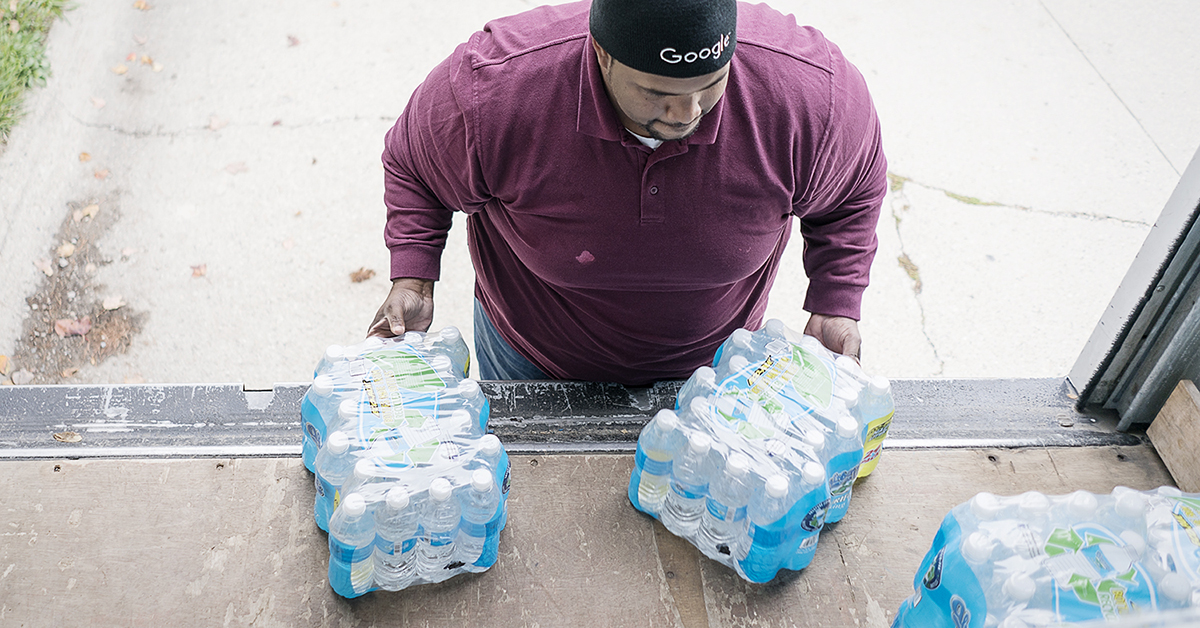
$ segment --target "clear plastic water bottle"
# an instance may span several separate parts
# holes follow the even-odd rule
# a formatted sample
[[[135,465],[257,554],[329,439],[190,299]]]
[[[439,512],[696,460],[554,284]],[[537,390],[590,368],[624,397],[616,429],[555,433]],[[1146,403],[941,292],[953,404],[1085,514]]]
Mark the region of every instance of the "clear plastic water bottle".
[[[341,345],[331,344],[326,349],[321,359],[318,363],[314,370],[314,378],[331,369],[333,365],[345,359],[346,357],[346,348]]]
[[[831,501],[825,522],[835,523],[841,520],[847,512],[850,505],[854,483],[857,478],[863,450],[860,426],[854,418],[847,415],[836,420],[833,443],[830,448],[827,465],[829,489],[831,494]]]
[[[374,552],[375,585],[385,590],[398,591],[412,584],[417,575],[416,562],[416,546],[420,515],[419,504],[413,501],[413,497],[404,486],[395,486],[387,491],[384,501],[376,507],[375,516],[376,538]]]
[[[373,550],[376,537],[373,518],[366,514],[367,508],[363,496],[357,493],[351,493],[342,502],[330,521],[329,530],[329,548],[330,552],[329,579],[332,588],[341,595],[351,597],[364,593],[372,587],[374,569]]]
[[[452,563],[461,515],[459,503],[453,497],[453,487],[447,479],[439,477],[431,481],[429,489],[429,500],[423,513],[421,524],[422,533],[418,543],[418,568],[420,576],[431,582],[440,582],[454,574]]]
[[[459,329],[453,326],[445,326],[437,335],[432,337],[431,347],[433,351],[447,356],[452,362],[452,369],[457,378],[466,378],[469,372],[470,362],[470,357],[468,348]],[[427,337],[427,342],[431,339]]]
[[[663,409],[656,414],[639,436],[635,457],[635,468],[632,474],[629,494],[630,502],[643,511],[656,516],[660,512],[669,489],[673,459],[681,453],[686,440],[679,428],[680,424],[677,414],[670,409]]]
[[[739,562],[743,575],[752,582],[766,582],[773,578],[777,572],[781,561],[780,550],[788,535],[785,516],[789,509],[788,497],[789,485],[787,477],[781,474],[775,474],[767,478],[763,492],[755,494],[748,506],[747,515],[749,524],[747,538],[742,542],[745,548],[745,555]]]
[[[357,459],[350,450],[350,440],[347,434],[339,430],[330,434],[324,446],[320,451],[315,462],[315,479],[316,495],[314,503],[314,517],[321,530],[328,530],[330,518],[340,502],[342,486],[352,473]]]
[[[700,366],[684,383],[677,396],[676,409],[687,407],[694,398],[706,398],[716,391],[718,384],[716,371],[712,368],[705,366]]]
[[[827,516],[829,505],[829,496],[825,468],[814,460],[802,464],[799,484],[793,483],[792,488],[795,506],[800,506],[802,510],[792,530],[788,531],[786,539],[789,544],[784,548],[789,550],[793,542],[796,546],[794,552],[787,556],[782,566],[791,570],[801,570],[811,563],[817,547],[820,532]]]
[[[480,433],[485,432],[490,412],[490,405],[478,382],[473,379],[462,379],[455,390],[456,402],[457,406],[467,410],[477,425]]]
[[[312,384],[306,392],[301,403],[301,412],[303,439],[302,444],[302,458],[306,467],[311,471],[315,471],[315,458],[330,430],[326,423],[326,417],[336,413],[337,398],[334,394],[337,380],[331,374],[321,374],[315,376]]]
[[[750,459],[742,452],[731,452],[722,470],[711,484],[708,498],[701,519],[698,541],[699,548],[707,555],[717,560],[727,560],[739,554],[738,544],[746,532],[746,509],[753,492],[752,479],[750,472]]]
[[[858,414],[865,425],[864,454],[858,477],[866,477],[875,469],[882,451],[882,444],[888,433],[894,415],[895,409],[890,383],[885,377],[875,377],[870,379],[856,406]]]
[[[510,486],[510,470],[507,453],[503,449],[499,438],[492,434],[486,434],[480,440],[480,447],[476,465],[480,464],[492,474],[500,493],[500,499],[498,529],[502,529],[506,526],[507,518],[507,496]]]
[[[661,522],[670,530],[680,536],[689,537],[696,532],[705,503],[711,472],[709,462],[709,454],[712,444],[712,437],[703,432],[694,432],[688,436],[688,445],[682,456],[675,460],[672,465],[670,489],[667,493],[661,513]]]
[[[456,559],[465,564],[471,565],[481,560],[488,537],[488,524],[499,517],[498,509],[500,502],[500,492],[495,483],[494,476],[486,469],[477,469],[472,472],[470,485],[462,492],[461,503],[461,519],[456,545]],[[493,555],[490,560],[496,560]]]

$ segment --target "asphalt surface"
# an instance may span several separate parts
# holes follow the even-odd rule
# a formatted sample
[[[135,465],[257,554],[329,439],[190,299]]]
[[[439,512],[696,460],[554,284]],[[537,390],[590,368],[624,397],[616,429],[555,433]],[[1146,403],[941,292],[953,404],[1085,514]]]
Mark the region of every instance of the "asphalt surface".
[[[142,11],[129,2],[82,2],[51,30],[48,52],[54,77],[26,97],[27,114],[0,156],[0,353],[36,383],[232,382],[254,387],[307,380],[324,346],[360,339],[387,291],[388,256],[382,240],[382,138],[425,73],[488,19],[531,7],[515,0],[458,0],[452,3],[368,0],[242,3],[158,0]],[[1157,2],[1152,11],[1132,0],[1098,3],[1075,0],[949,2],[777,2],[770,4],[825,32],[864,73],[880,114],[893,185],[878,229],[880,244],[863,310],[864,367],[891,377],[1053,377],[1066,375],[1200,141],[1200,14],[1191,0]],[[455,324],[471,335],[471,272],[461,223],[452,233],[436,295],[435,328]],[[45,357],[84,338],[57,338],[52,325],[60,312],[125,317],[119,351],[87,354],[73,366]],[[800,308],[806,286],[797,241],[787,256],[767,313],[799,328],[807,320]],[[51,316],[30,304],[52,302],[66,308]],[[82,252],[64,257],[60,246],[73,237]],[[70,275],[75,283],[51,281],[42,268]]]

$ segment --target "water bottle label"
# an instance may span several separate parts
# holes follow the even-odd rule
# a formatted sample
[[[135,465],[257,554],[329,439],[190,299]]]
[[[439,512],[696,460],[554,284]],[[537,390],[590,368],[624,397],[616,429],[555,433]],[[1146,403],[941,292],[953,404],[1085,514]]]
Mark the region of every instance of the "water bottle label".
[[[510,488],[511,472],[511,468],[510,464],[505,466],[505,471],[501,487],[502,496],[506,496],[508,493]]]
[[[472,522],[463,518],[460,523],[460,530],[468,536],[482,538],[487,535],[487,522]]]
[[[718,501],[711,498],[707,500],[707,508],[708,512],[715,520],[720,521],[733,522],[742,520],[746,516],[747,509],[745,506],[734,509],[732,509]]]
[[[366,560],[371,557],[374,547],[374,543],[369,543],[364,546],[359,546],[346,544],[335,536],[331,535],[329,539],[331,557],[343,563],[355,563]]]
[[[427,538],[428,544],[432,547],[441,547],[453,543],[457,530],[453,530],[448,532],[436,532],[428,533]]]
[[[316,493],[318,497],[323,497],[326,495],[325,486],[325,482],[319,475],[313,474],[315,475],[314,480],[315,485]]]
[[[814,531],[818,531],[823,527],[825,518],[830,505],[830,500],[826,499],[810,509],[801,521],[800,526],[803,530],[810,532]]]
[[[672,465],[672,460],[669,455],[661,452],[656,452],[655,456],[647,455],[645,451],[639,446],[636,451],[635,456],[635,466],[640,467],[646,474],[658,476],[666,476],[671,473]]]
[[[413,537],[397,542],[385,539],[381,536],[376,536],[375,546],[380,552],[389,556],[394,555],[398,552],[402,554],[414,550],[417,539]]]
[[[883,440],[886,436],[890,427],[890,424],[894,416],[894,411],[884,417],[871,421],[868,426],[868,432],[865,442],[872,442],[878,440]]]

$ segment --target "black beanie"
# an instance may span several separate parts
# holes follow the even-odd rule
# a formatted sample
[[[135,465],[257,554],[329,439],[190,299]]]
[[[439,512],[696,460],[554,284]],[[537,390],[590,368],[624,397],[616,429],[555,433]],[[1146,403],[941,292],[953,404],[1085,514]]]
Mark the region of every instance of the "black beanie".
[[[639,71],[676,78],[690,78],[715,72],[731,61],[736,43],[737,0],[593,0],[590,10],[590,33],[603,49],[618,61]]]

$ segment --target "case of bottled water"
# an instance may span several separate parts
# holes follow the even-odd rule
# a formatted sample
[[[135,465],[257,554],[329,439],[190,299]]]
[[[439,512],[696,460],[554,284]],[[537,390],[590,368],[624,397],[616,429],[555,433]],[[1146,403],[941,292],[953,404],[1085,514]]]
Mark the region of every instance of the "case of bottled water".
[[[838,521],[846,514],[864,455],[864,442],[871,417],[862,415],[859,406],[884,407],[883,402],[863,402],[881,386],[890,405],[890,385],[868,377],[854,360],[830,352],[814,338],[796,334],[777,319],[758,332],[737,329],[718,351],[712,367],[700,367],[680,390],[675,410],[661,410],[640,433],[628,494],[635,508],[659,519],[668,530],[692,542],[704,554],[728,566],[750,582],[768,582],[782,569],[800,570],[811,562],[823,524]]]
[[[1200,494],[1184,494],[1171,486],[1145,492],[1117,486],[1109,495],[1081,491],[1055,497],[1032,492],[1006,498],[983,492],[953,509],[945,518],[914,579],[914,593],[901,606],[891,628],[940,627],[1031,628],[1045,626],[1142,625],[1171,626],[1200,607]]]
[[[411,332],[397,339],[370,338],[354,346],[329,348],[322,359],[301,407],[307,466],[314,471],[316,490],[313,515],[319,527],[329,533],[329,582],[337,593],[349,599],[377,589],[396,591],[417,584],[439,582],[461,573],[486,571],[497,559],[499,534],[506,524],[509,481],[508,457],[497,436],[485,433],[490,407],[477,381],[466,378],[470,356],[458,330],[448,327],[437,333]]]

